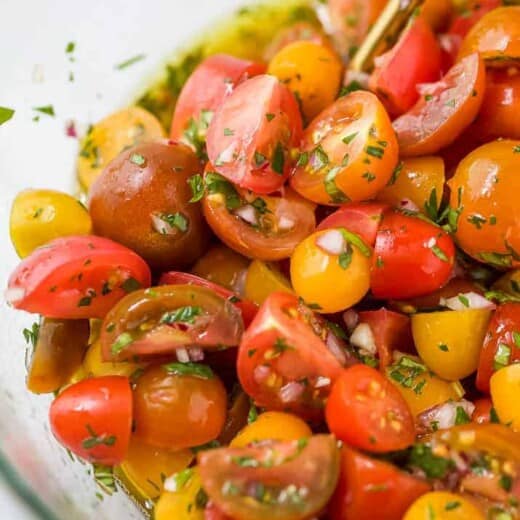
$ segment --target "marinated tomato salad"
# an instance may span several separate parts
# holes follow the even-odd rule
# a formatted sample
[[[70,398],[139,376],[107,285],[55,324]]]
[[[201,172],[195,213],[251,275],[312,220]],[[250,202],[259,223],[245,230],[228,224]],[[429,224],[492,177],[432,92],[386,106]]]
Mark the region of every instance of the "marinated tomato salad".
[[[11,241],[22,260],[9,278],[6,299],[13,307],[41,317],[24,335],[33,348],[26,387],[36,394],[55,393],[48,415],[53,435],[70,453],[93,466],[97,480],[109,494],[119,484],[159,520],[436,520],[520,519],[520,117],[520,6],[497,0],[331,0],[319,4],[243,8],[236,18],[248,21],[226,45],[201,45],[135,104],[94,124],[80,142],[78,174],[84,205],[71,195],[41,188],[23,191],[13,201],[10,224]]]

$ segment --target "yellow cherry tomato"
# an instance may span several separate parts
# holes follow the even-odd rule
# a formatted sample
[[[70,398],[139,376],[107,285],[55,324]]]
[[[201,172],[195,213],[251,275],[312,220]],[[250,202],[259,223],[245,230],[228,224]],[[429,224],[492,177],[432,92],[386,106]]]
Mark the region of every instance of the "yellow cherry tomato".
[[[83,190],[88,192],[91,186],[107,164],[125,149],[139,143],[165,137],[165,132],[157,118],[146,110],[136,106],[131,106],[110,115],[93,126],[82,141],[77,164],[78,179]]]
[[[426,205],[433,203],[433,209],[438,210],[442,201],[445,179],[445,172],[444,161],[439,157],[427,157],[413,158],[404,160],[396,171],[396,173],[389,184],[378,193],[376,199],[398,208],[402,207],[402,202],[407,199],[413,202],[424,213]]]
[[[112,375],[118,375],[130,377],[136,375],[140,369],[144,368],[147,365],[128,362],[113,362],[111,361],[105,362],[102,357],[102,349],[100,341],[95,341],[88,349],[83,361],[83,370],[87,375],[96,377]]]
[[[87,210],[79,201],[70,195],[58,191],[39,189],[31,189],[20,192],[13,201],[10,218],[10,232],[11,240],[18,254],[22,258],[26,257],[36,248],[56,238],[73,235],[82,235],[91,233],[92,223]]]
[[[278,77],[300,100],[303,113],[307,121],[311,120],[332,103],[336,98],[341,84],[343,69],[343,64],[339,56],[327,45],[317,42],[300,40],[285,46],[273,57],[268,68],[268,73]]]
[[[297,416],[288,413],[278,412],[266,412],[259,415],[255,421],[243,428],[231,442],[230,445],[234,447],[244,447],[255,441],[272,440],[290,441],[310,437],[312,432],[307,423]]]
[[[427,520],[431,519],[440,520],[485,520],[484,514],[469,500],[463,496],[448,492],[435,491],[427,493],[418,498],[407,511],[403,520]]]
[[[224,245],[220,245],[212,248],[202,257],[196,263],[192,269],[192,273],[236,292],[243,283],[243,278],[249,265],[249,260]]]
[[[167,479],[165,486],[167,488],[175,489],[175,491],[166,491],[162,493],[155,507],[154,514],[154,520],[204,520],[204,501],[199,500],[201,496],[205,497],[201,484],[200,478],[197,468],[189,468]]]
[[[412,331],[415,345],[420,356],[424,361],[428,368],[441,377],[450,381],[455,381],[466,377],[475,372],[478,366],[480,352],[491,315],[491,311],[486,309],[469,309],[461,311],[447,311],[428,313],[419,313],[412,316]]]
[[[132,490],[133,494],[138,496],[141,501],[158,498],[163,489],[163,483],[164,477],[181,471],[187,468],[193,460],[194,456],[190,450],[169,451],[147,445],[135,437],[132,437],[127,455],[125,459],[118,469],[118,475],[126,486]]]
[[[295,291],[306,303],[319,306],[320,312],[333,313],[348,309],[360,301],[366,294],[370,287],[370,264],[371,250],[355,235],[351,234],[361,242],[361,249],[343,236],[343,231],[339,229],[328,229],[312,234],[298,245],[291,258],[291,280]],[[329,241],[331,249],[345,251],[340,254],[333,254],[329,252]]]
[[[520,402],[517,397],[520,395],[520,364],[513,364],[500,369],[494,373],[490,381],[490,388],[493,405],[501,422],[505,424],[510,424],[513,430],[520,432]]]
[[[457,401],[463,397],[465,393],[464,389],[459,381],[453,382],[445,381],[429,371],[425,365],[411,357],[403,356],[403,359],[386,368],[386,374],[388,378],[398,389],[408,404],[413,415],[416,416],[428,409],[443,403],[449,400]]]
[[[294,294],[289,281],[274,265],[258,260],[254,260],[250,265],[246,275],[244,294],[244,298],[249,299],[260,306],[271,293],[280,291]]]

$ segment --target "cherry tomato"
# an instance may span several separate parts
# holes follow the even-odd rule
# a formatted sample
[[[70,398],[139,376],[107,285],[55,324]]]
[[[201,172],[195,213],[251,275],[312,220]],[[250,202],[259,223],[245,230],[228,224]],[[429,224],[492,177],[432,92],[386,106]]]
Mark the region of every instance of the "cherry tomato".
[[[146,287],[150,285],[151,274],[147,265],[137,254],[123,246],[104,238],[92,236],[75,236],[57,239],[38,249],[20,263],[9,278],[6,298],[15,308],[52,318],[69,319],[92,318],[103,318],[110,308],[128,292],[136,287]]]
[[[59,442],[75,454],[87,461],[110,466],[120,464],[127,454],[132,426],[132,395],[128,378],[119,376],[108,376],[87,379],[68,387],[51,403],[49,415],[52,432]]]
[[[207,147],[209,160],[214,166],[217,172],[240,187],[264,194],[273,192],[281,188],[290,171],[291,163],[290,150],[299,144],[302,131],[302,121],[297,102],[293,94],[273,76],[261,75],[244,82],[236,88],[215,113],[207,133]],[[256,103],[250,103],[253,98]]]
[[[484,520],[486,518],[479,508],[469,499],[458,494],[440,491],[436,491],[427,493],[420,497],[413,503],[404,516],[402,520],[422,520],[426,518],[432,518],[460,520]]]
[[[435,35],[429,25],[423,17],[417,17],[410,24],[390,51],[376,59],[376,67],[370,79],[369,88],[378,95],[392,117],[398,116],[408,111],[417,102],[419,95],[417,88],[417,84],[430,83],[439,80],[441,75],[441,50]]]
[[[439,82],[423,86],[421,90],[421,97],[411,110],[394,121],[393,125],[397,135],[402,156],[408,157],[433,154],[450,144],[472,123],[478,113],[484,97],[485,87],[485,66],[478,54],[474,53],[469,55],[453,66]]]
[[[337,204],[342,202],[367,200],[374,197],[390,180],[398,159],[398,146],[390,120],[383,106],[374,94],[364,91],[357,91],[340,98],[316,117],[305,131],[300,155],[290,185],[304,197],[321,204]]]
[[[416,498],[429,491],[430,487],[426,482],[408,474],[389,463],[372,458],[353,450],[344,444],[341,450],[341,472],[337,488],[329,506],[329,512],[331,520],[372,520],[376,519],[395,520],[401,520],[404,513],[409,506]]]
[[[299,302],[295,296],[285,293],[273,293],[266,299],[252,323],[243,336],[239,349],[237,366],[238,376],[244,391],[254,399],[255,403],[268,409],[290,411],[304,417],[315,418],[320,417],[332,382],[340,375],[343,366],[347,361],[341,348],[329,349],[326,343],[331,344],[329,337],[334,335],[317,316]]]
[[[506,303],[498,306],[488,326],[480,353],[480,358],[476,382],[477,388],[483,392],[489,393],[490,389],[489,383],[490,379],[494,372],[513,363],[520,361],[520,303]]]
[[[490,11],[502,5],[502,0],[466,0],[464,3],[463,9],[452,21],[449,31],[449,35],[455,35],[463,39],[474,25],[486,14]]]
[[[474,401],[475,408],[472,415],[472,421],[478,424],[486,424],[492,422],[497,422],[495,417],[496,415],[496,411],[494,411],[493,404],[490,398],[481,398]]]
[[[323,220],[317,228],[317,231],[333,228],[341,227],[359,235],[366,244],[372,247],[374,246],[378,229],[381,221],[384,210],[387,208],[386,204],[374,202],[366,203],[354,203],[346,204]]]
[[[232,303],[204,287],[191,285],[165,285],[146,290],[135,291],[119,302],[107,315],[103,323],[100,340],[103,348],[104,360],[125,360],[171,353],[187,347],[219,349],[238,345],[243,331],[243,323],[240,312]]]
[[[32,393],[50,393],[56,391],[67,382],[72,375],[81,365],[89,337],[89,326],[87,320],[55,320],[44,318],[40,324],[36,342],[27,375],[26,386]]]
[[[450,0],[426,0],[420,10],[420,14],[430,25],[436,32],[440,31],[446,27],[453,9],[453,2]]]
[[[452,272],[455,256],[455,248],[452,240],[444,231],[432,224],[419,218],[402,214],[395,211],[386,212],[378,232],[374,251],[371,280],[371,288],[375,297],[381,299],[392,299],[410,298],[427,294],[440,288],[447,282]]]
[[[518,155],[520,151],[520,141],[501,140],[492,142],[478,148],[471,153],[460,163],[455,175],[448,183],[451,190],[450,206],[458,216],[455,237],[460,247],[473,258],[499,268],[508,268],[519,266],[520,236],[518,225],[520,218],[520,208],[515,202],[514,195],[520,187],[520,178],[517,174]]]
[[[109,361],[105,361],[103,357],[103,350],[101,342],[98,338],[95,342],[90,345],[85,355],[82,366],[83,370],[83,378],[95,376],[95,377],[113,375],[117,375],[129,377],[132,381],[147,365],[144,363],[136,363],[128,361],[121,362]]]
[[[199,468],[203,487],[220,510],[236,520],[262,520],[269,518],[276,520],[302,520],[318,513],[325,505],[333,493],[339,474],[339,451],[333,436],[325,435],[318,435],[305,439],[287,442],[279,441],[267,441],[258,446],[239,448],[222,448],[200,452],[198,456]]]
[[[333,313],[348,309],[357,303],[366,295],[370,288],[370,267],[372,251],[358,236],[343,228],[334,228],[314,233],[298,245],[291,258],[291,282],[297,294],[307,302],[311,302],[319,308],[320,312]]]
[[[195,69],[186,82],[180,94],[176,104],[170,134],[171,140],[180,140],[192,147],[199,157],[204,157],[204,145],[208,127],[215,112],[236,86],[251,77],[265,72],[265,65],[244,60],[225,54],[217,54],[207,58]]]
[[[180,449],[202,445],[218,437],[224,425],[226,414],[226,391],[221,381],[207,366],[190,363],[172,363],[148,368],[137,380],[134,391],[134,405],[135,437],[152,446],[171,449]]]
[[[254,193],[236,189],[218,174],[207,171],[205,177],[206,186],[209,192],[203,199],[204,214],[208,223],[217,236],[231,248],[250,258],[271,261],[287,258],[291,255],[298,243],[314,231],[316,223],[314,212],[314,204],[304,199],[290,189],[285,190],[284,196],[260,196]]]
[[[286,292],[290,294],[294,294],[289,281],[276,265],[271,263],[266,263],[259,260],[254,260],[250,265],[246,275],[244,291],[244,296],[260,306],[273,292]]]
[[[67,194],[52,190],[24,190],[17,195],[12,205],[9,225],[11,240],[18,254],[22,258],[26,257],[38,247],[56,238],[73,235],[86,235],[90,233],[92,224],[86,208],[80,204],[78,200]]]
[[[501,422],[508,425],[516,432],[520,432],[520,402],[516,399],[511,399],[511,396],[517,395],[518,390],[520,387],[520,364],[516,363],[501,368],[492,375],[490,382],[490,391],[493,405]]]
[[[91,189],[89,206],[95,233],[112,239],[136,251],[154,268],[162,270],[188,266],[201,256],[208,244],[208,230],[198,202],[192,202],[193,192],[189,184],[202,169],[194,153],[184,144],[172,142],[158,141],[139,145],[125,151],[108,165]]]

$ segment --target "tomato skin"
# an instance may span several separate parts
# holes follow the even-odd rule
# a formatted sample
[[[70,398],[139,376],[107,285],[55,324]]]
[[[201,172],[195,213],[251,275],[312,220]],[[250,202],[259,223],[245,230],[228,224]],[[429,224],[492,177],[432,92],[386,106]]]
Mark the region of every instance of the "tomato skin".
[[[462,39],[482,17],[490,11],[502,5],[502,0],[472,0],[466,3],[464,13],[458,15],[454,18],[448,31],[448,34],[457,36]]]
[[[343,206],[323,220],[317,227],[317,231],[333,228],[343,227],[348,230],[359,235],[367,245],[373,247],[375,243],[377,234],[383,213],[388,208],[387,204],[375,202],[368,202],[364,203],[351,203]]]
[[[141,287],[149,287],[151,279],[150,270],[146,263],[133,251],[108,239],[94,236],[74,236],[53,240],[43,247],[37,249],[20,263],[11,275],[8,282],[8,290],[23,290],[23,296],[12,303],[14,308],[40,314],[50,318],[66,319],[103,318],[116,302],[127,293],[123,288],[125,281],[133,278]],[[103,286],[106,282],[112,291],[104,295]]]
[[[246,275],[244,291],[244,295],[250,300],[260,305],[274,292],[286,292],[294,295],[290,282],[280,270],[276,264],[269,264],[255,259],[250,265]]]
[[[417,17],[402,34],[394,47],[387,53],[379,57],[376,62],[376,67],[369,81],[370,89],[378,95],[392,117],[398,116],[409,110],[417,101],[419,97],[417,90],[418,84],[435,82],[439,80],[441,75],[441,50],[435,35],[429,25],[423,17]]]
[[[401,520],[422,520],[426,518],[447,518],[451,517],[458,520],[484,520],[486,518],[480,508],[476,506],[472,500],[458,494],[444,491],[433,491],[423,495],[416,500],[406,512]],[[449,509],[452,504],[458,504],[452,516]]]
[[[400,520],[407,509],[415,499],[430,490],[430,485],[426,482],[412,476],[390,464],[367,456],[356,451],[343,444],[341,451],[341,466],[340,479],[334,495],[329,506],[329,512],[331,520]]]
[[[242,188],[262,194],[271,193],[281,188],[290,172],[291,165],[290,152],[300,141],[303,123],[297,102],[293,94],[273,76],[261,75],[246,81],[237,87],[215,113],[207,133],[207,148],[209,160],[219,174]],[[255,99],[255,103],[251,104],[250,99]]]
[[[111,466],[119,464],[123,461],[128,450],[132,425],[132,395],[128,378],[120,376],[108,376],[86,379],[68,387],[51,403],[49,414],[51,430],[59,442],[81,458],[88,461]]]
[[[228,516],[219,509],[213,502],[209,502],[204,512],[204,520],[234,520]]]
[[[507,424],[514,431],[520,433],[520,404],[517,399],[511,399],[511,396],[516,394],[520,385],[520,364],[514,363],[500,369],[490,378],[490,391],[493,404],[497,414],[503,424]]]
[[[195,70],[188,79],[183,88],[177,101],[170,132],[170,139],[175,140],[181,140],[187,144],[193,145],[192,141],[186,137],[185,132],[189,126],[191,118],[199,126],[199,130],[206,130],[200,128],[202,110],[214,112],[237,85],[249,78],[265,72],[266,68],[263,64],[240,59],[230,55],[222,54],[216,54],[205,59]]]
[[[472,415],[472,421],[478,424],[486,424],[491,422],[491,417],[493,406],[493,404],[490,398],[481,398],[474,401],[475,408]]]
[[[474,53],[469,55],[454,65],[439,82],[423,86],[421,96],[415,105],[407,112],[393,122],[400,146],[400,152],[403,157],[411,157],[435,154],[441,149],[452,143],[474,120],[478,113],[484,97],[486,75],[484,62],[478,54]]]
[[[520,348],[515,341],[514,335],[520,331],[520,303],[505,303],[498,306],[494,314],[489,323],[482,348],[480,352],[480,358],[476,381],[476,385],[479,390],[489,394],[490,388],[490,379],[494,372],[499,368],[520,361]],[[499,353],[499,348],[503,348],[504,354],[498,358],[500,363],[495,369],[495,358]]]
[[[262,304],[254,320],[244,334],[239,349],[237,365],[238,377],[243,389],[257,404],[270,410],[289,411],[305,418],[318,418],[322,416],[324,400],[329,391],[331,383],[341,374],[344,361],[337,358],[327,347],[321,338],[316,335],[310,325],[302,320],[298,311],[299,304],[296,296],[285,293],[273,293]],[[316,396],[307,396],[304,391],[298,396],[285,402],[280,392],[283,385],[307,379],[310,384],[316,383],[318,377],[329,378],[329,384],[319,388]],[[284,346],[279,353],[273,348],[278,340]],[[318,319],[313,316],[312,320]]]
[[[428,294],[438,289],[448,282],[454,265],[455,255],[455,249],[452,239],[443,231],[434,225],[412,216],[407,216],[395,211],[390,211],[385,214],[377,235],[373,258],[371,281],[371,288],[375,297],[379,299],[406,299]],[[407,280],[403,285],[403,275]]]
[[[342,375],[335,381],[326,406],[326,419],[329,429],[339,439],[356,448],[377,453],[381,453],[403,449],[411,445],[415,438],[415,430],[414,419],[406,402],[397,389],[378,371],[365,365],[359,364],[344,370]]]

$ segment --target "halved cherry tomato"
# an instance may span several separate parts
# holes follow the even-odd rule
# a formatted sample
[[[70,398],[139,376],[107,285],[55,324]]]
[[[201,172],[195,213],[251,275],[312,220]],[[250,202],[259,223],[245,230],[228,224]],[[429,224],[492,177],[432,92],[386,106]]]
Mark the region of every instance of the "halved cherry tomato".
[[[421,89],[421,96],[419,100],[411,110],[394,121],[393,125],[397,135],[402,156],[408,157],[433,154],[451,143],[473,122],[479,111],[484,97],[485,87],[485,66],[478,54],[474,53],[469,55],[453,66],[439,82],[425,85]]]
[[[205,287],[190,285],[164,285],[146,290],[136,291],[123,299],[108,313],[103,323],[100,339],[105,360],[126,360],[163,354],[174,353],[177,349],[194,347],[212,349],[220,349],[238,345],[243,331],[243,323],[240,311],[230,302]]]
[[[490,11],[498,7],[503,5],[502,0],[465,0],[462,12],[455,16],[449,29],[448,34],[458,36],[462,40],[476,23],[486,14]]]
[[[171,140],[180,140],[191,146],[197,153],[199,157],[203,156],[207,129],[215,112],[223,102],[225,98],[231,94],[236,86],[249,78],[265,72],[266,66],[262,64],[244,60],[225,54],[216,54],[205,59],[192,73],[183,87],[176,104],[170,134]]]
[[[290,282],[280,270],[276,264],[263,262],[259,260],[254,260],[247,271],[244,290],[245,297],[259,305],[261,305],[273,292],[286,292],[290,294],[294,294]]]
[[[128,378],[119,376],[108,376],[87,379],[66,388],[51,404],[49,414],[51,430],[60,443],[80,457],[88,461],[111,466],[120,464],[127,454],[132,426],[132,395]]]
[[[240,345],[237,366],[239,380],[244,390],[254,399],[255,403],[268,409],[290,411],[304,417],[318,418],[322,415],[324,404],[332,383],[342,373],[342,368],[347,362],[346,356],[338,340],[321,319],[301,303],[295,296],[284,293],[273,293],[266,299],[252,323],[244,334]]]
[[[477,388],[483,392],[489,393],[490,389],[489,383],[490,379],[494,372],[513,363],[520,361],[520,303],[506,303],[498,306],[488,326],[484,341],[480,353],[480,358],[476,382]]]
[[[367,200],[374,197],[389,181],[398,159],[398,146],[390,120],[382,104],[373,93],[363,91],[357,91],[340,98],[316,117],[305,131],[300,155],[290,185],[303,196],[320,204],[338,204],[343,202]]]
[[[316,223],[313,203],[306,200],[290,189],[286,189],[283,197],[278,195],[260,196],[252,192],[236,189],[221,176],[206,170],[205,181],[208,193],[203,199],[203,210],[208,223],[218,237],[231,248],[248,257],[261,260],[272,261],[288,258],[300,242],[314,231]]]
[[[345,205],[324,219],[317,228],[317,232],[325,229],[342,227],[360,236],[366,244],[372,247],[374,246],[378,229],[381,222],[383,213],[387,206],[386,204],[374,202],[368,202],[364,203],[351,203]]]
[[[326,418],[329,429],[339,439],[354,447],[372,452],[380,453],[408,448],[413,442],[415,437],[415,430],[414,419],[406,402],[396,388],[378,371],[368,366],[359,364],[346,369],[333,385],[326,407]]]
[[[500,140],[483,145],[472,152],[460,163],[455,175],[448,183],[451,190],[450,205],[458,217],[455,234],[458,245],[468,254],[478,260],[499,268],[508,268],[520,266],[520,206],[515,203],[516,199],[515,194],[520,188],[520,178],[517,174],[520,141]]]
[[[302,132],[302,121],[297,102],[293,94],[273,76],[261,75],[244,82],[236,88],[215,113],[207,133],[207,147],[209,159],[218,173],[243,188],[264,194],[273,192],[281,188],[291,169],[291,150],[299,143]]]
[[[479,508],[469,499],[458,494],[440,491],[434,491],[417,498],[402,518],[404,520],[422,520],[428,518],[432,518],[460,520],[485,520],[485,516]]]
[[[402,214],[396,211],[390,211],[384,214],[382,222],[378,232],[374,251],[371,280],[371,288],[375,297],[381,299],[394,298],[392,299],[410,298],[427,294],[440,288],[448,281],[453,269],[455,257],[455,249],[452,239],[443,230],[428,222],[416,217]]]
[[[339,452],[334,437],[329,435],[318,435],[296,441],[267,441],[257,446],[241,448],[220,448],[198,453],[199,470],[203,487],[213,502],[226,514],[236,520],[264,520],[268,518],[275,520],[302,520],[318,513],[325,505],[333,493],[339,474]]]
[[[44,315],[45,317],[65,319],[102,318],[126,293],[139,287],[149,287],[151,276],[149,267],[137,254],[123,246],[104,238],[93,236],[75,236],[54,240],[45,246],[37,249],[20,263],[9,278],[6,298],[15,308]]]
[[[221,381],[207,366],[190,363],[172,363],[147,368],[137,380],[134,390],[134,406],[135,436],[151,446],[172,449],[180,449],[202,445],[217,438],[224,426],[226,415],[226,391]]]
[[[490,398],[482,398],[474,401],[475,408],[472,415],[472,421],[478,424],[486,424],[492,422],[496,422],[496,411],[494,411],[493,404]]]
[[[429,25],[423,17],[416,17],[401,35],[398,41],[390,51],[376,59],[376,67],[370,79],[369,88],[378,95],[392,117],[396,117],[408,111],[417,101],[419,97],[417,85],[425,83],[431,83],[439,80],[441,76],[441,50],[435,35]]]
[[[430,490],[430,485],[426,482],[409,474],[386,462],[372,458],[353,450],[344,444],[341,450],[341,469],[339,482],[329,507],[330,520],[373,520],[377,519],[394,520],[401,520],[404,513],[413,501]]]

